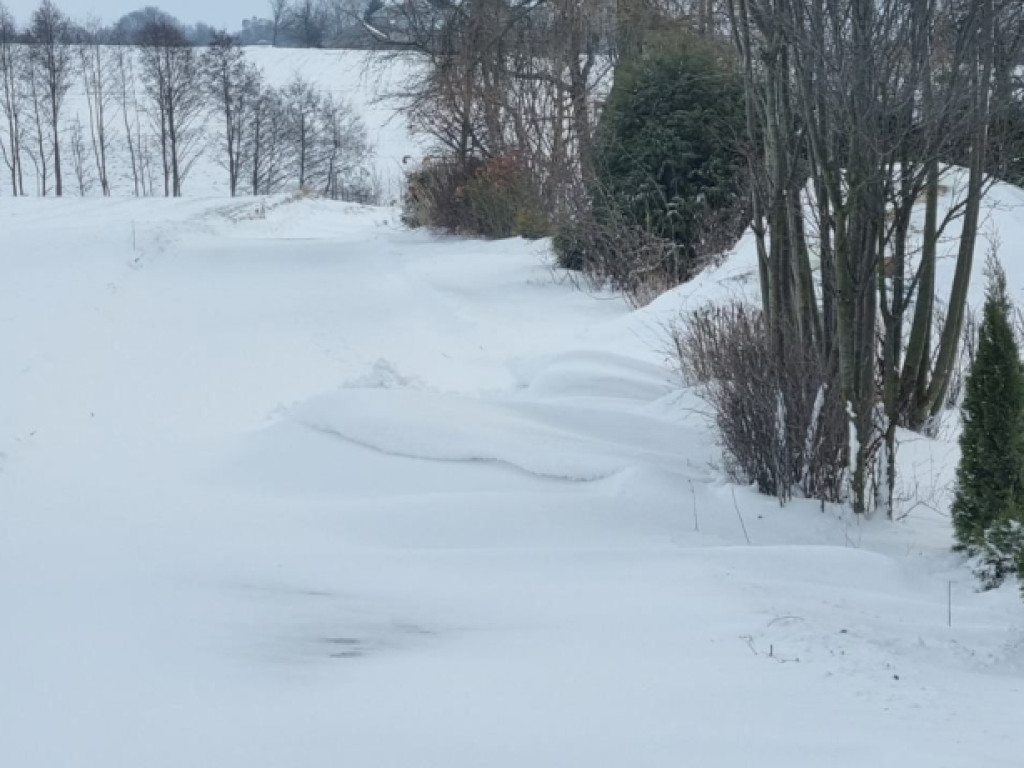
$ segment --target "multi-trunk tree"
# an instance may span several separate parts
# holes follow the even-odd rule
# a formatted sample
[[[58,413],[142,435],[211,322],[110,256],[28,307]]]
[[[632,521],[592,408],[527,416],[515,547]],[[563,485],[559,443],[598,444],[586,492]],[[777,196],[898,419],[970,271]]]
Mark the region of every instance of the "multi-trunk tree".
[[[395,5],[369,0],[361,17],[369,33],[399,56],[414,56],[421,65],[389,93],[407,114],[414,129],[434,141],[437,152],[460,171],[468,172],[482,162],[499,158],[513,159],[549,212],[562,210],[593,171],[593,136],[597,121],[596,100],[611,69],[609,6],[591,5],[575,0],[469,0],[442,4],[421,0]]]
[[[276,47],[279,44],[280,34],[285,25],[288,11],[288,0],[269,0],[269,7],[271,15],[272,29],[272,37],[271,44]]]
[[[122,119],[126,148],[128,152],[134,193],[136,197],[145,196],[151,193],[152,186],[149,182],[148,156],[145,150],[146,141],[143,134],[140,107],[137,88],[135,57],[134,49],[123,46],[117,46],[112,49],[113,55],[114,77],[113,85]]]
[[[104,197],[112,194],[109,169],[109,157],[114,139],[113,128],[117,88],[111,50],[97,24],[91,24],[84,39],[78,46],[78,68],[82,79],[88,112],[89,136],[98,180]]]
[[[787,356],[813,349],[831,382],[825,396],[841,399],[849,415],[851,496],[857,511],[892,504],[896,426],[922,427],[944,407],[960,340],[988,170],[989,131],[994,121],[993,88],[1001,74],[995,52],[1005,45],[1018,45],[1024,7],[1015,0],[979,0],[970,4],[944,0],[728,0],[731,32],[745,72],[751,171],[755,177],[752,205],[759,253],[762,297],[771,339],[770,352],[784,370]],[[941,236],[952,218],[959,217],[954,280],[949,297],[936,296],[935,274]],[[945,176],[963,178],[958,199],[942,213],[938,202]],[[964,163],[962,172],[947,168],[956,159]],[[946,299],[940,326],[937,305]],[[923,221],[913,221],[923,202]]]
[[[42,113],[39,122],[40,126],[45,120],[54,176],[54,193],[61,197],[64,188],[61,152],[61,112],[73,78],[73,56],[71,44],[70,22],[51,0],[44,0],[32,16],[28,31],[28,56],[33,69],[34,97],[38,100],[34,108]]]
[[[237,196],[244,169],[244,154],[248,141],[248,132],[253,129],[253,110],[259,95],[259,72],[254,66],[246,62],[243,51],[232,37],[219,32],[202,56],[200,64],[206,97],[218,115],[222,133],[222,152],[218,154],[228,173],[230,196]]]
[[[140,31],[142,80],[150,118],[158,134],[165,196],[181,197],[184,180],[203,147],[203,122],[205,115],[205,100],[197,51],[188,43],[179,27],[169,19],[154,19]]]
[[[26,64],[24,47],[17,44],[18,30],[14,19],[7,7],[0,3],[0,109],[6,130],[6,141],[0,139],[0,151],[9,172],[12,195],[24,195],[24,173],[22,165],[23,147],[25,136],[24,114],[25,108],[24,76]]]

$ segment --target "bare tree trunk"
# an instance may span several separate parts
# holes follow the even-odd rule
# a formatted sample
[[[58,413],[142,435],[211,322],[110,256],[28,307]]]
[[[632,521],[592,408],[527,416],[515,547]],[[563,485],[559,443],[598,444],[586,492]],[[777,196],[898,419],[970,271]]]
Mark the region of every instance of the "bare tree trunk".
[[[9,147],[5,157],[11,177],[11,187],[13,196],[24,195],[24,186],[22,162],[22,137],[23,128],[21,118],[24,106],[21,85],[25,72],[24,48],[17,46],[17,28],[13,17],[7,9],[0,5],[0,108],[6,118]]]
[[[123,46],[118,46],[116,53],[116,82],[128,149],[133,182],[134,197],[140,197],[143,191],[142,184],[142,171],[140,167],[141,137],[134,135],[131,117],[134,113],[136,125],[138,121],[138,106],[135,94],[135,75],[131,60],[134,51]]]
[[[59,110],[56,100],[51,98],[51,122],[50,127],[53,145],[53,161],[55,185],[55,195],[60,198],[63,194],[63,178],[61,158],[60,135],[60,126],[58,118]]]
[[[99,182],[104,196],[109,196],[111,191],[107,169],[107,157],[109,144],[107,110],[110,99],[110,78],[106,56],[102,46],[94,40],[80,48],[80,64],[88,109],[91,144]]]
[[[771,283],[769,271],[769,259],[766,237],[765,217],[763,211],[763,190],[765,185],[762,179],[761,164],[757,157],[758,147],[756,142],[760,121],[757,108],[759,90],[754,75],[754,70],[748,0],[728,0],[728,9],[734,42],[738,50],[742,64],[745,98],[744,98],[748,145],[746,153],[750,177],[752,221],[751,225],[755,238],[758,260],[759,278],[762,309],[766,318],[771,315]]]
[[[37,169],[37,188],[40,195],[46,197],[49,191],[49,166],[46,127],[36,75],[33,71],[28,78],[29,82],[32,110],[32,126],[34,133],[33,137],[36,153],[32,158]]]
[[[978,0],[980,11],[977,57],[977,67],[973,70],[974,98],[968,187],[954,279],[948,304],[946,320],[940,340],[934,373],[928,392],[929,414],[934,417],[943,407],[954,365],[962,331],[969,282],[972,268],[980,217],[981,200],[986,176],[986,158],[991,112],[991,86],[994,51],[993,42],[995,17],[992,0]]]

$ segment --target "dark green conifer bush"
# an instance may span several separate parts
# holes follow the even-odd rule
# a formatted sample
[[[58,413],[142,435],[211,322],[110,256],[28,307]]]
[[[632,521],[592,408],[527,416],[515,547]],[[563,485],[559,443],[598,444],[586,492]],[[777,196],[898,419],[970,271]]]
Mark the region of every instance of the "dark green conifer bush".
[[[637,274],[650,275],[663,284],[675,284],[690,278],[709,259],[733,246],[749,222],[747,163],[740,143],[746,125],[741,85],[728,51],[713,42],[677,34],[669,41],[654,45],[638,60],[620,65],[595,138],[593,179],[589,180],[585,204],[562,224],[554,243],[561,267],[591,272],[627,288]]]
[[[989,286],[974,360],[969,371],[962,410],[963,428],[960,440],[961,458],[957,473],[956,494],[952,509],[956,549],[978,559],[977,573],[986,588],[996,587],[1017,568],[1024,552],[1024,375],[1010,317],[1011,305],[1007,292],[1005,275],[994,261],[990,268]]]

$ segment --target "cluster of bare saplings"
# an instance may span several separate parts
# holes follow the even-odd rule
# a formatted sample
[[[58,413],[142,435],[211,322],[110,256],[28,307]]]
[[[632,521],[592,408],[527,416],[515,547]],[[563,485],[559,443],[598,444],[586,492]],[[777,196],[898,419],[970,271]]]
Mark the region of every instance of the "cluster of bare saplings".
[[[373,180],[365,165],[369,152],[364,125],[347,102],[297,77],[282,88],[271,87],[230,35],[219,33],[203,49],[193,46],[173,18],[153,10],[133,34],[133,45],[112,45],[98,25],[91,30],[75,24],[50,0],[43,0],[24,29],[19,29],[11,13],[0,3],[0,150],[12,195],[122,194],[180,196],[197,159],[204,154],[222,166],[230,193],[259,195],[301,189],[332,197],[364,201],[374,196]]]

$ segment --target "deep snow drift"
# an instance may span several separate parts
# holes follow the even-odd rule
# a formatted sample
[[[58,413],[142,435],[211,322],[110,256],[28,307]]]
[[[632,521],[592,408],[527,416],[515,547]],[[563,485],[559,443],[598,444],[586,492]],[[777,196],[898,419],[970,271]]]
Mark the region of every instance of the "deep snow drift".
[[[22,768],[335,767],[783,766],[808,768],[1013,765],[1024,751],[1024,614],[1013,588],[976,595],[967,570],[949,552],[948,520],[927,505],[915,505],[902,523],[866,522],[809,503],[777,504],[721,481],[714,442],[695,396],[680,389],[665,361],[665,327],[683,307],[740,290],[754,278],[742,255],[637,313],[612,296],[587,296],[552,278],[541,244],[460,241],[401,231],[392,212],[313,201],[272,200],[265,221],[254,217],[251,201],[13,200],[0,200],[0,629],[0,765]],[[951,444],[918,442],[900,458],[936,488],[949,480]],[[947,627],[947,582],[953,581],[953,627]]]

